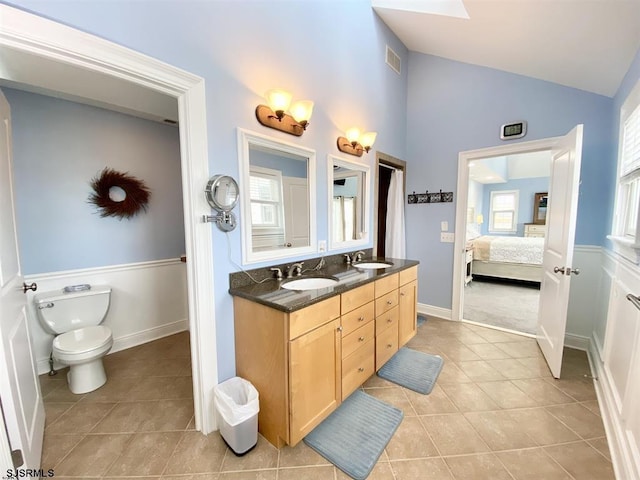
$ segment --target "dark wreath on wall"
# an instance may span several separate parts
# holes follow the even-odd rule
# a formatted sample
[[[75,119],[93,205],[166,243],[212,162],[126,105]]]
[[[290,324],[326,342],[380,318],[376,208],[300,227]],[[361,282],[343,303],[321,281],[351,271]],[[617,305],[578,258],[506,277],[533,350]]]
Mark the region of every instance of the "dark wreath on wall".
[[[106,217],[110,216],[122,218],[131,218],[141,211],[146,211],[151,193],[150,189],[140,180],[126,173],[122,173],[110,168],[105,167],[99,175],[93,178],[90,183],[93,192],[89,197],[88,201],[98,207],[101,217]],[[119,200],[114,192],[117,188],[121,189],[124,194],[124,198]]]

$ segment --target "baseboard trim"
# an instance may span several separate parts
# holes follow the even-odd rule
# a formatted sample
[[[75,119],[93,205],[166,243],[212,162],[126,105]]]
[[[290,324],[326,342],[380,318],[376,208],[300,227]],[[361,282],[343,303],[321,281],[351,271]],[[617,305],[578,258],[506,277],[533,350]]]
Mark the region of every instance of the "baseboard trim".
[[[421,303],[417,303],[417,312],[421,314],[432,316],[447,320],[452,320],[452,310],[440,307],[430,305]]]
[[[565,333],[565,339],[564,346],[584,351],[589,351],[590,341],[589,337],[582,336],[569,333]]]
[[[189,330],[189,324],[188,319],[182,319],[177,321],[128,335],[115,339],[113,346],[109,353],[110,354],[150,342],[171,335],[184,331]],[[40,375],[49,372],[49,358],[42,358],[37,361],[38,374]],[[53,367],[57,369],[66,367],[55,362]]]

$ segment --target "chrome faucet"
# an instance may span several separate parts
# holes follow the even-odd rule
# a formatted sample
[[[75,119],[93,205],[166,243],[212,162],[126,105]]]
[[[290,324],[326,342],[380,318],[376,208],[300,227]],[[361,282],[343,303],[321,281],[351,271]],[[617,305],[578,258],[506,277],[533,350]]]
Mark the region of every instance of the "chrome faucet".
[[[281,269],[276,267],[272,267],[274,268],[270,268],[270,271],[273,271],[274,273],[275,278],[278,280],[282,280],[283,276]]]
[[[288,267],[287,272],[287,278],[291,278],[294,276],[301,276],[302,272],[302,266],[304,262],[297,262]]]
[[[363,257],[365,254],[365,252],[363,251],[359,251],[355,253],[354,253],[352,257],[351,263],[354,263],[362,261]]]

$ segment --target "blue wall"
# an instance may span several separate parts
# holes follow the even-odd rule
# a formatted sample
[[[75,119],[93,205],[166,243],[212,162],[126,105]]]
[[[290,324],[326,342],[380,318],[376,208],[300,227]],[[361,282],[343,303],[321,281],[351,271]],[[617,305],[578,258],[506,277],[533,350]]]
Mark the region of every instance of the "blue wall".
[[[533,223],[533,208],[535,193],[543,192],[547,192],[549,187],[549,177],[541,177],[539,178],[533,178],[509,180],[505,183],[493,184],[488,184],[484,185],[483,194],[483,210],[484,222],[482,225],[482,235],[502,235],[495,233],[489,233],[490,213],[490,197],[492,191],[507,190],[519,190],[519,198],[517,228],[516,236],[524,236],[524,223]],[[504,235],[515,235],[513,234],[501,234]]]
[[[256,149],[250,149],[250,165],[257,166],[280,171],[283,177],[308,178],[308,159],[303,159],[297,160],[280,155],[275,154]]]
[[[176,258],[185,252],[178,128],[102,109],[26,92],[2,88],[12,111],[14,171],[17,221],[21,262],[24,274],[32,274]],[[89,183],[105,166],[126,172],[144,181],[151,191],[148,210],[129,219],[101,218],[96,207],[86,201],[92,191]]]
[[[398,75],[385,64],[385,45],[389,44],[401,57],[403,66],[408,64],[408,51],[374,13],[369,0],[312,0],[301,2],[223,1],[206,1],[142,2],[138,1],[84,0],[14,0],[9,3],[134,49],[203,77],[206,89],[209,160],[211,174],[222,173],[238,177],[236,128],[245,128],[314,149],[317,154],[317,206],[318,240],[326,240],[328,236],[327,195],[327,154],[341,155],[336,148],[336,139],[352,126],[379,132],[374,148],[399,158],[406,158],[407,74]],[[235,375],[235,360],[232,298],[227,293],[229,273],[236,270],[227,258],[227,240],[223,233],[213,228],[214,272],[218,362],[220,381]],[[294,100],[309,99],[315,102],[313,117],[303,137],[298,138],[258,125],[254,111],[267,90],[277,86],[293,92]],[[240,228],[229,234],[232,258],[238,264],[241,259]],[[372,152],[361,159],[372,165],[376,154]]]
[[[520,142],[565,135],[578,123],[585,124],[576,239],[576,244],[603,245],[608,228],[607,207],[602,198],[611,194],[612,164],[616,162],[612,154],[612,99],[544,81],[487,68],[411,52],[409,60],[409,89],[407,109],[407,191],[415,191],[456,191],[458,152],[505,144],[499,137],[500,126],[506,122],[520,119],[528,121],[528,134]],[[440,243],[439,225],[443,219],[454,225],[455,215],[455,202],[430,205],[407,205],[407,256],[421,261],[418,298],[419,302],[451,309],[453,261],[453,244]]]

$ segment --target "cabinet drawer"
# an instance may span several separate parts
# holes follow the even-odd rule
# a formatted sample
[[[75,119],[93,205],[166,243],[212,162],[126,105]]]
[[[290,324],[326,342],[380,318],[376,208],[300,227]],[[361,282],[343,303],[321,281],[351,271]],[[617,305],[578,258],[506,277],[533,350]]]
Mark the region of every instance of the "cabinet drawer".
[[[305,308],[291,313],[289,323],[289,341],[324,324],[340,316],[340,296],[335,296]]]
[[[399,272],[399,285],[404,285],[408,283],[417,279],[417,266],[415,266],[408,269]]]
[[[376,317],[392,309],[398,305],[398,293],[397,289],[389,293],[376,299],[375,304],[375,313]]]
[[[341,295],[341,310],[342,314],[349,312],[373,300],[374,298],[374,293],[375,287],[373,282],[346,292]]]
[[[345,358],[369,341],[374,339],[375,330],[375,326],[374,322],[369,322],[348,335],[342,337],[342,358]]]
[[[398,288],[399,275],[397,273],[390,276],[375,281],[375,297],[377,298],[394,290]]]
[[[375,327],[376,335],[385,330],[391,327],[395,326],[397,327],[399,319],[399,309],[397,306],[386,312],[381,315],[376,317]]]
[[[375,372],[375,341],[372,339],[343,360],[342,365],[342,399],[347,398],[350,394],[370,377]]]
[[[361,327],[375,318],[375,303],[372,301],[350,312],[343,314],[342,319],[343,335],[349,335],[357,329]]]
[[[380,369],[398,350],[398,326],[396,322],[392,327],[388,328],[381,333],[376,335],[376,371]]]

